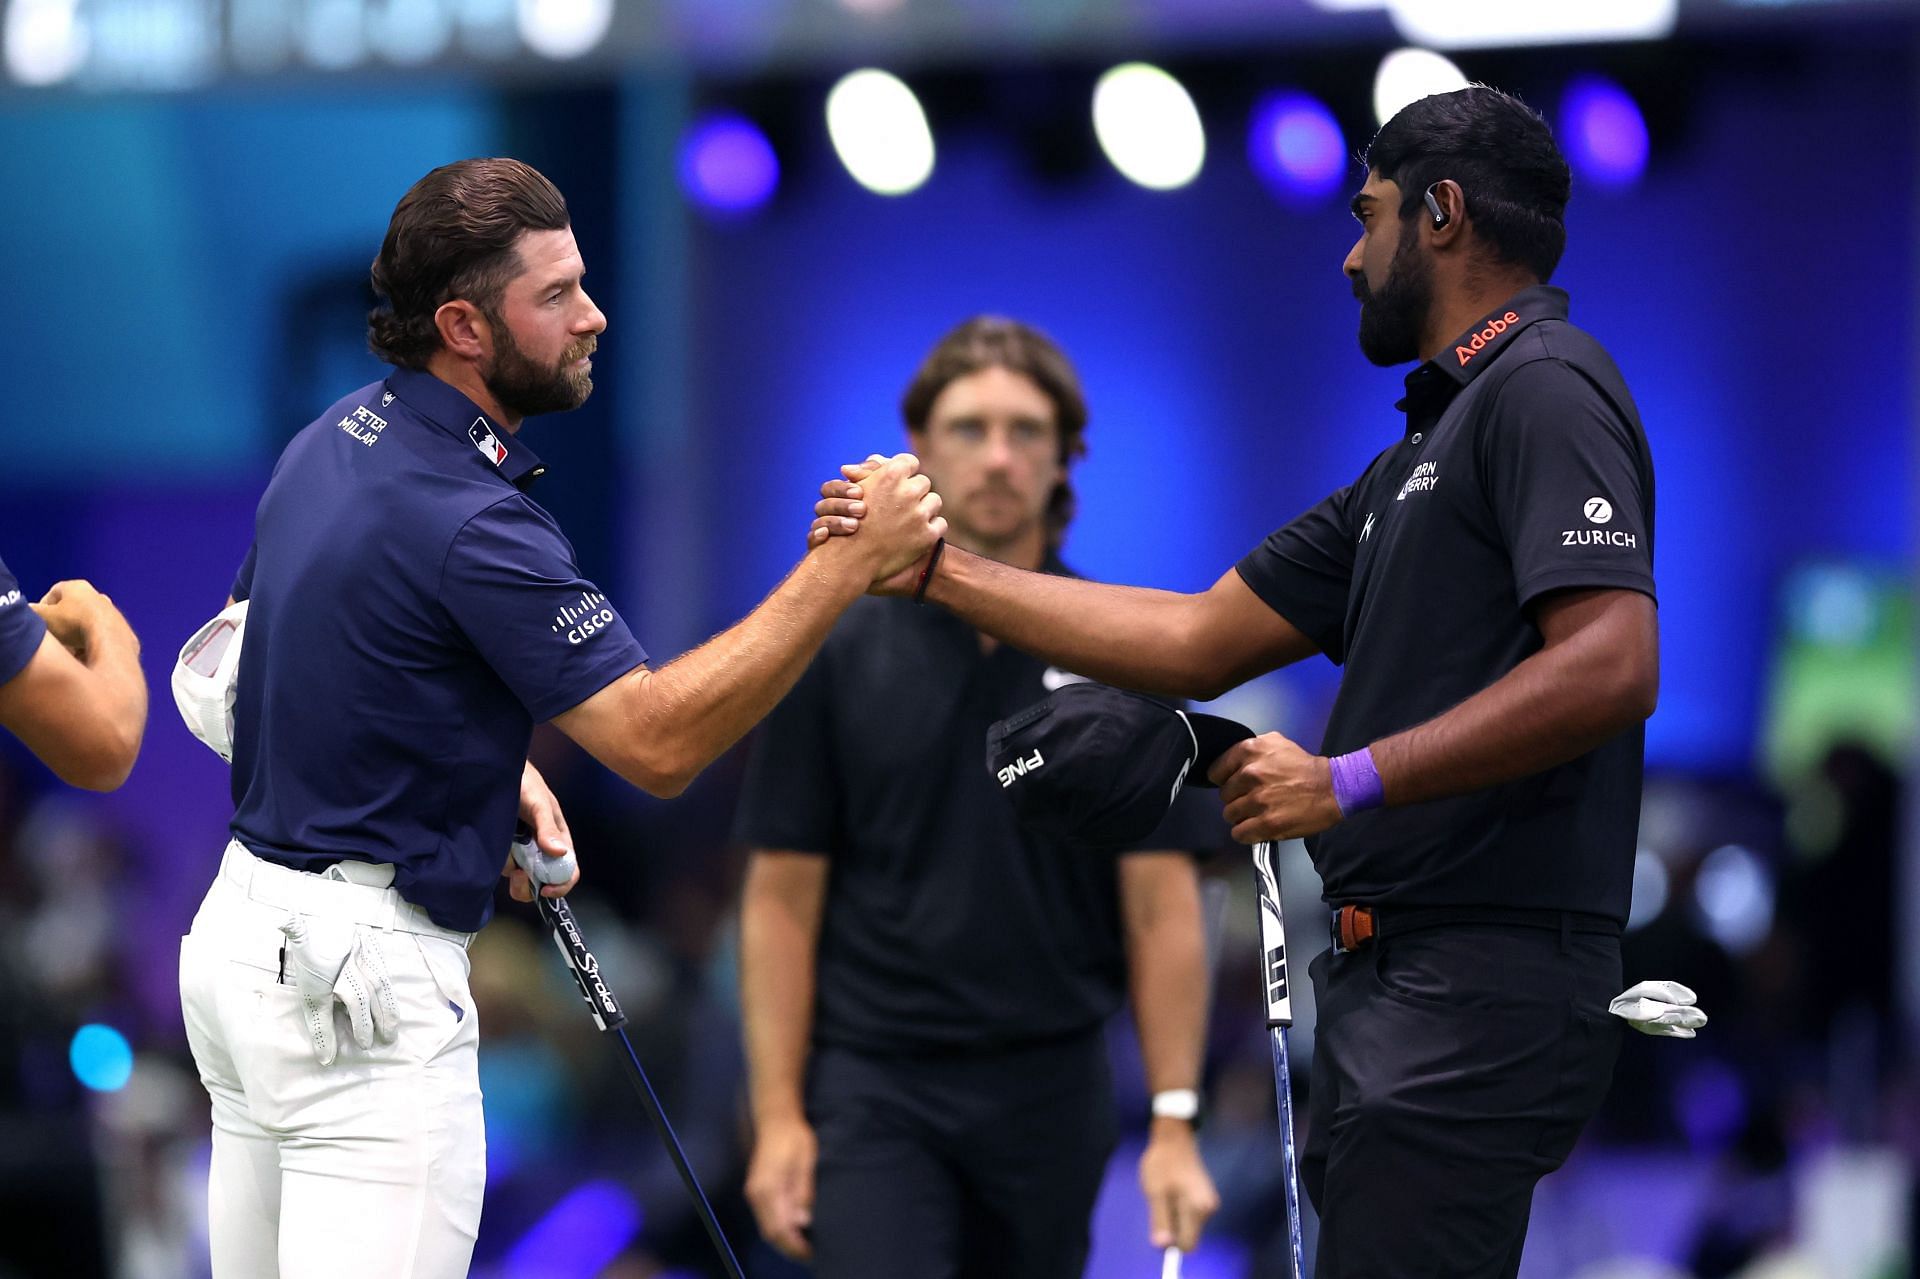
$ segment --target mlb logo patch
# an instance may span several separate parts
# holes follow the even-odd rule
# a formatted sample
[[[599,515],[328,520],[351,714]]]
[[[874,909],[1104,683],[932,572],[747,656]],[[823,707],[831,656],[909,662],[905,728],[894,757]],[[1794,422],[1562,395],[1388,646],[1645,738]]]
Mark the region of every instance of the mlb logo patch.
[[[504,444],[500,443],[486,419],[482,417],[475,420],[469,430],[469,437],[481,453],[489,459],[497,467],[507,458],[508,451]]]

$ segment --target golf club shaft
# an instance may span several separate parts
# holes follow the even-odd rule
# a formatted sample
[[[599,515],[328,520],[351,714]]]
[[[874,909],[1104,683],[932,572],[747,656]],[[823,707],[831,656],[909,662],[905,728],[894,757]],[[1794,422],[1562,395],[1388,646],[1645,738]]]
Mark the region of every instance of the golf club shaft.
[[[626,1017],[600,975],[598,961],[587,947],[565,898],[552,898],[536,893],[535,902],[600,1030],[614,1034],[622,1048],[622,1060],[654,1128],[661,1139],[693,1201],[702,1223],[730,1279],[744,1279],[743,1271],[700,1184],[625,1031]]]
[[[1273,1026],[1270,1031],[1275,1068],[1277,1109],[1284,1150],[1286,1204],[1288,1221],[1292,1279],[1303,1279],[1304,1263],[1293,1116],[1293,1109],[1287,1029]]]

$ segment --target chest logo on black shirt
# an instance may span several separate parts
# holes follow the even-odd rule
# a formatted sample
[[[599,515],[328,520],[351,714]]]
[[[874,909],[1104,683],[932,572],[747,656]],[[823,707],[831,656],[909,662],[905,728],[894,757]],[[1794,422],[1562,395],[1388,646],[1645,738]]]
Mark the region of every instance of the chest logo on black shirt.
[[[1375,516],[1374,512],[1368,512],[1363,524],[1363,528],[1358,541],[1363,543],[1370,537],[1375,525]]]
[[[1414,469],[1397,496],[1395,501],[1403,501],[1411,494],[1431,491],[1437,484],[1437,462],[1420,462]]]
[[[485,418],[476,418],[469,430],[469,437],[481,453],[497,466],[503,463],[508,454],[506,446],[498,440],[490,425]]]

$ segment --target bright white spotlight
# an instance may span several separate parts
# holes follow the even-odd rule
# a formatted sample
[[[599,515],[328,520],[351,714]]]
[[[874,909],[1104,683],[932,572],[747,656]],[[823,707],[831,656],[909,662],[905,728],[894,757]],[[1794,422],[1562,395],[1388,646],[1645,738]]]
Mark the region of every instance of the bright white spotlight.
[[[1669,877],[1664,861],[1659,854],[1642,846],[1637,851],[1633,869],[1630,911],[1625,931],[1634,931],[1656,919],[1665,909],[1669,895]]]
[[[1205,159],[1205,134],[1197,108],[1183,86],[1172,75],[1147,63],[1128,63],[1110,69],[1100,79],[1094,92],[1093,113],[1096,134],[1106,156],[1122,174],[1140,186],[1156,190],[1171,190],[1187,185],[1199,174]]]
[[[1726,845],[1708,854],[1702,861],[1695,882],[1695,905],[1700,920],[1708,934],[1736,957],[1749,953],[1765,939],[1773,924],[1775,897],[1771,876],[1757,854],[1739,845]]]
[[[1403,48],[1389,53],[1382,61],[1376,74],[1373,98],[1377,120],[1382,126],[1406,106],[1425,97],[1469,87],[1468,77],[1452,62],[1440,54],[1425,49]]]
[[[1657,39],[1670,35],[1676,24],[1678,0],[1521,0],[1477,0],[1469,5],[1456,0],[1391,0],[1388,6],[1397,29],[1408,40],[1440,48],[1455,48]]]
[[[14,79],[23,84],[37,86],[55,84],[72,76],[85,61],[89,46],[89,29],[78,13],[78,0],[14,0],[8,7],[4,29],[6,66]]]
[[[545,57],[560,60],[578,57],[595,47],[607,35],[614,13],[613,0],[518,0],[517,17],[519,31],[527,46]]]
[[[914,191],[928,179],[934,166],[934,142],[924,111],[910,88],[895,76],[877,69],[863,69],[844,76],[827,95],[826,112],[829,134],[839,158],[856,181],[876,194],[899,195]]]

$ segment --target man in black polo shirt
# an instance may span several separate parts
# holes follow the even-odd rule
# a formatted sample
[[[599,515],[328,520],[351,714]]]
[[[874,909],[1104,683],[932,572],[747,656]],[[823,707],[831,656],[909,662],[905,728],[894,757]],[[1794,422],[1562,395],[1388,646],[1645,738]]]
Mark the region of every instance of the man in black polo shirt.
[[[486,1163],[466,944],[488,918],[518,817],[534,825],[545,854],[571,855],[550,794],[525,759],[533,724],[549,720],[623,778],[656,795],[674,796],[781,698],[842,612],[877,577],[921,556],[945,527],[927,481],[905,455],[887,462],[878,489],[879,537],[864,556],[841,553],[860,539],[814,547],[753,614],[692,652],[654,669],[613,604],[579,569],[559,525],[526,491],[545,469],[518,431],[525,418],[577,408],[591,391],[591,358],[607,320],[589,297],[564,198],[541,174],[512,159],[472,159],[433,170],[396,207],[371,277],[382,302],[369,317],[370,344],[395,370],[335,403],[287,444],[258,507],[254,537],[231,594],[248,605],[232,710],[232,838],[180,954],[182,1013],[215,1125],[209,1179],[210,1253],[215,1279],[449,1278],[466,1275],[481,1208]]]
[[[1152,1102],[1149,1143],[1139,1168],[1155,1245],[1192,1248],[1218,1200],[1193,1141],[1208,980],[1196,875],[1189,851],[1217,841],[1225,831],[1189,799],[1136,849],[1075,849],[1027,834],[982,759],[987,728],[1075,677],[910,600],[872,599],[848,611],[806,674],[757,735],[736,831],[752,849],[742,911],[742,997],[756,1135],[747,1191],[766,1239],[826,1279],[1056,1279],[1081,1273],[1088,1248],[1088,1221],[1116,1135],[1102,1026],[1130,988]],[[1073,508],[1066,468],[1084,448],[1085,404],[1072,365],[1047,337],[1016,321],[977,317],[949,332],[921,365],[902,402],[910,439],[943,499],[955,545],[1052,575],[1068,574],[1057,553]]]
[[[1404,432],[1356,480],[1269,537],[1207,592],[1189,596],[1036,577],[948,548],[923,593],[995,636],[1112,684],[1201,698],[1318,652],[1347,668],[1319,756],[1273,733],[1235,746],[1213,768],[1237,840],[1305,838],[1325,885],[1340,948],[1314,965],[1319,1021],[1304,1177],[1322,1216],[1319,1276],[1513,1276],[1519,1264],[1533,1185],[1562,1161],[1606,1090],[1620,1032],[1605,1011],[1620,982],[1618,933],[1627,914],[1640,792],[1643,725],[1657,697],[1657,631],[1652,570],[1653,477],[1648,445],[1623,379],[1601,346],[1567,322],[1567,295],[1544,286],[1562,253],[1569,172],[1543,120],[1510,96],[1477,86],[1413,103],[1377,134],[1353,210],[1363,229],[1344,266],[1361,306],[1360,344],[1376,364],[1421,361],[1406,380]],[[817,527],[844,533],[859,484],[828,484]],[[908,590],[925,570],[914,565],[880,589]]]

